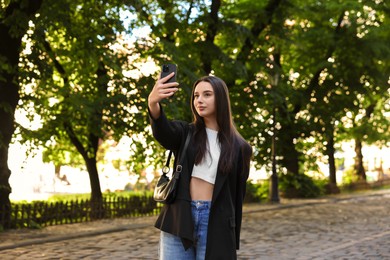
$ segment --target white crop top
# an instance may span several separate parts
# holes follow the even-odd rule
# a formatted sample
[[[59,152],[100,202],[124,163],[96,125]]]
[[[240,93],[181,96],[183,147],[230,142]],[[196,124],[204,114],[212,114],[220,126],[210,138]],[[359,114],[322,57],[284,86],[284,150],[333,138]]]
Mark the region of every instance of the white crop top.
[[[218,133],[217,131],[206,128],[206,131],[208,140],[208,144],[207,151],[205,157],[200,164],[194,165],[192,173],[192,177],[196,177],[206,181],[212,184],[216,183],[215,182],[217,171],[220,154],[220,144],[218,140]]]

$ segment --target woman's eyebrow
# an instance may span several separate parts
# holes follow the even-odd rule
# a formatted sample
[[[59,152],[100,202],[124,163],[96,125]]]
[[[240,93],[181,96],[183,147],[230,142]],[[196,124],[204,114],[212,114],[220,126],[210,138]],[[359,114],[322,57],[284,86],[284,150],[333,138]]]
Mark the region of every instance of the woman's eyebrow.
[[[205,93],[211,92],[212,94],[213,92],[213,90],[205,90],[203,91],[199,91]],[[199,92],[197,91],[195,91],[194,94],[199,94]]]

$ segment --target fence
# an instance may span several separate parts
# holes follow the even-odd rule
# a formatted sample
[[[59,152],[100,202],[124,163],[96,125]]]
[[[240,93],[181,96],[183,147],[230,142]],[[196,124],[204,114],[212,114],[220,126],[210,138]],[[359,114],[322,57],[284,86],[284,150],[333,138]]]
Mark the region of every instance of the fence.
[[[98,207],[98,213],[95,208],[92,210],[93,206],[90,200],[72,201],[68,201],[51,203],[42,201],[22,204],[12,204],[11,211],[11,217],[8,224],[8,219],[5,215],[5,211],[3,207],[0,212],[0,225],[4,227],[19,228],[32,228],[63,224],[86,222],[96,219],[94,216],[99,216],[99,218],[110,218],[131,217],[148,216],[157,215],[160,211],[161,205],[155,202],[151,196],[132,196],[130,197],[115,197],[103,198],[102,207]]]

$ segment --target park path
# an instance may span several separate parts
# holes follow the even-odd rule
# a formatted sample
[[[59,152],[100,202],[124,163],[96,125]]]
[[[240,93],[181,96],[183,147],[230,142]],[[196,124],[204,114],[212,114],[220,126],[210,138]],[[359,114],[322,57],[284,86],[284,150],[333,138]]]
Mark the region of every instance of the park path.
[[[390,190],[382,190],[346,195],[341,195],[312,200],[282,200],[281,204],[271,205],[245,205],[242,229],[241,248],[238,252],[240,259],[275,259],[279,260],[288,259],[390,259]],[[0,259],[151,259],[157,259],[159,232],[152,226],[156,216],[136,219],[117,219],[48,227],[38,230],[12,230],[0,233]]]

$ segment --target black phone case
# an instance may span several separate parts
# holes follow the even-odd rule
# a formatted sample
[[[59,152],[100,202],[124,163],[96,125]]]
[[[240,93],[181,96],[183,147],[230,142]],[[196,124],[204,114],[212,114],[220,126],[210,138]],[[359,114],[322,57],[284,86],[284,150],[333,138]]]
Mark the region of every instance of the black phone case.
[[[173,72],[175,72],[174,76],[173,76],[165,83],[170,83],[178,81],[176,80],[177,72],[177,66],[174,64],[164,64],[162,65],[161,78],[162,78],[168,75]]]

